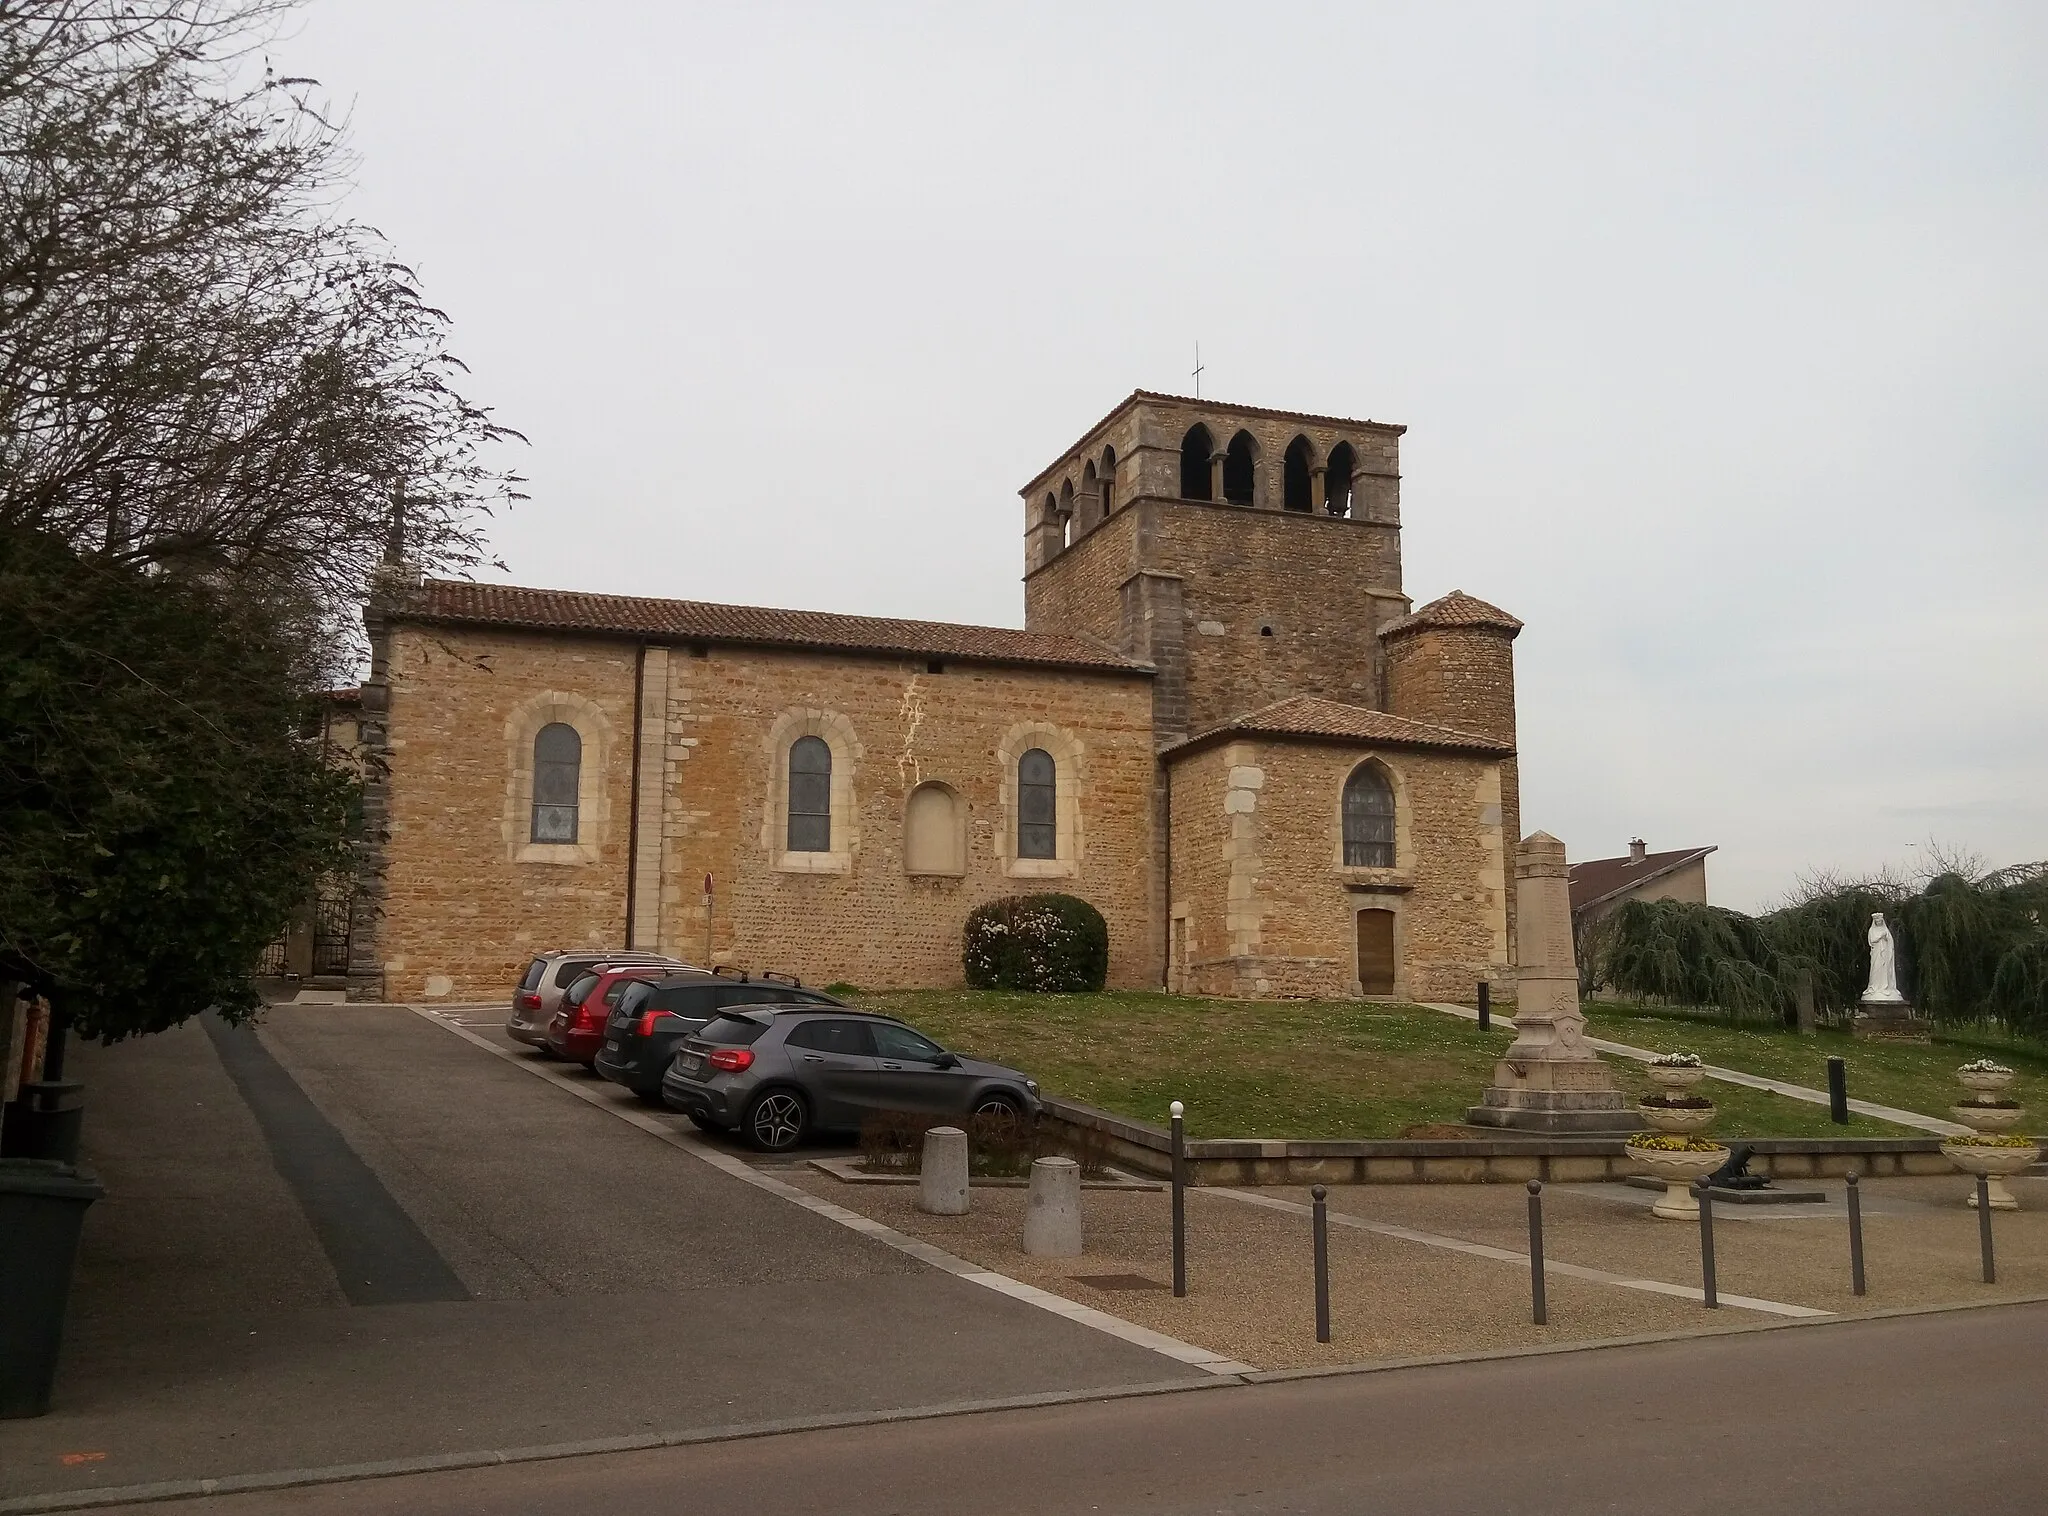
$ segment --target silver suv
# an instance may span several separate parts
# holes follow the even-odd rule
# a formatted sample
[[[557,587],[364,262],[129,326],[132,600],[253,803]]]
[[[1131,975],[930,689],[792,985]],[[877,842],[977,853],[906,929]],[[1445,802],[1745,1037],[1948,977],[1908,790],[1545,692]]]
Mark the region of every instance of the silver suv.
[[[659,1089],[663,1102],[706,1130],[736,1130],[756,1149],[785,1152],[812,1130],[856,1130],[868,1116],[883,1111],[1035,1118],[1040,1108],[1038,1085],[1020,1071],[954,1054],[899,1021],[846,1008],[786,1005],[729,1007],[681,1043]]]
[[[567,988],[581,975],[595,967],[648,965],[683,970],[691,966],[664,955],[633,950],[575,950],[550,952],[531,959],[513,993],[506,1031],[513,1039],[547,1051],[546,1032],[550,1021],[560,1006]]]

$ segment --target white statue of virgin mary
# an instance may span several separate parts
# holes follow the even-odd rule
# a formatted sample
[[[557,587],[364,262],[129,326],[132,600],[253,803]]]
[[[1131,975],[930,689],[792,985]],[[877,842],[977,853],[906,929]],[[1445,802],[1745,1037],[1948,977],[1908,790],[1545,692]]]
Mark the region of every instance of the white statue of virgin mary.
[[[1882,912],[1872,914],[1867,934],[1870,956],[1869,980],[1862,999],[1864,1004],[1902,1004],[1904,999],[1897,985],[1895,943]]]

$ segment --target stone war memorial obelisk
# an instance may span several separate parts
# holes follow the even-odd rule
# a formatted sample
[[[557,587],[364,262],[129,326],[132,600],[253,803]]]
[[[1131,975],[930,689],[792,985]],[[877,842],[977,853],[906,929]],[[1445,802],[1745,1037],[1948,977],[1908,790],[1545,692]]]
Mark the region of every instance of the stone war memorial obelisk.
[[[1466,1115],[1470,1124],[1541,1133],[1613,1134],[1637,1131],[1642,1124],[1605,1063],[1585,1044],[1570,912],[1568,869],[1564,844],[1540,831],[1520,842],[1515,858],[1518,919],[1516,1037],[1495,1069],[1494,1082]]]

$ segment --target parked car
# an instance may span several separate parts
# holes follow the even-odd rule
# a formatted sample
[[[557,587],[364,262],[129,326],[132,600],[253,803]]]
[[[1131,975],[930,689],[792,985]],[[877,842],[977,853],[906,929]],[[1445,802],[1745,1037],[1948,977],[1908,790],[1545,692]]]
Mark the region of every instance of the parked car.
[[[642,1101],[661,1103],[661,1082],[680,1043],[729,1006],[773,1003],[836,1006],[843,1003],[822,992],[804,989],[796,979],[777,974],[749,975],[721,968],[709,973],[697,970],[627,985],[604,1026],[603,1044],[593,1065],[599,1074],[632,1090]]]
[[[506,1031],[513,1039],[546,1050],[546,1031],[569,985],[595,964],[649,964],[677,970],[689,967],[678,960],[659,954],[629,950],[610,952],[599,950],[555,951],[531,959],[513,993]]]
[[[666,976],[666,966],[595,964],[566,988],[561,1002],[546,1029],[546,1047],[557,1058],[591,1067],[602,1045],[606,1021],[613,1007],[630,986]]]
[[[1040,1108],[1038,1085],[1018,1070],[957,1055],[899,1021],[868,1012],[786,1005],[731,1008],[683,1040],[661,1085],[662,1100],[705,1130],[736,1130],[756,1149],[785,1152],[812,1131],[856,1129],[869,1114],[880,1111],[907,1111],[958,1116],[973,1114],[1035,1117]]]

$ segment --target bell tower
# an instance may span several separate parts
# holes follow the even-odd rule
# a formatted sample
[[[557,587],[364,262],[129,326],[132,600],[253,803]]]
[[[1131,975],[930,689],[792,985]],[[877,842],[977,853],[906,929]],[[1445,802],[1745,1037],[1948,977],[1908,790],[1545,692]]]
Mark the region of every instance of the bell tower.
[[[1399,425],[1232,405],[1138,390],[1123,401],[1024,488],[1026,627],[1086,635],[1156,665],[1154,739],[1161,748],[1237,715],[1294,695],[1313,695],[1369,709],[1386,709],[1386,667],[1379,629],[1407,615],[1400,555]]]

